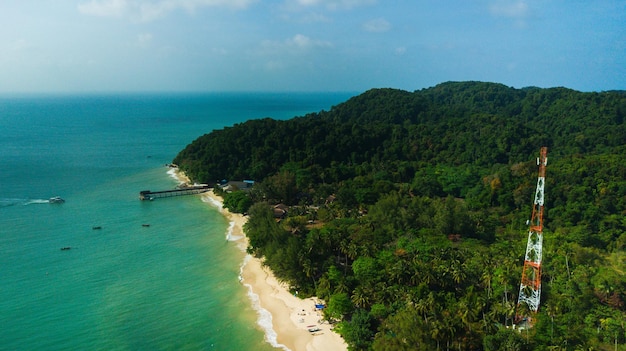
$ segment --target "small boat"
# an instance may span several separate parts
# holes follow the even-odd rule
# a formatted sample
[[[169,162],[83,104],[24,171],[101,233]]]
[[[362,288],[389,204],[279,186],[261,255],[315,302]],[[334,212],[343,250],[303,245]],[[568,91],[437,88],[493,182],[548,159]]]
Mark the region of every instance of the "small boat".
[[[66,247],[62,247],[60,250],[64,251],[69,250],[72,248],[68,246]]]
[[[52,197],[49,199],[49,203],[63,203],[66,201],[59,196],[54,196],[56,197]]]
[[[92,229],[95,230],[99,230],[103,228],[100,226],[93,226]]]
[[[142,227],[150,227],[150,224],[142,224]]]

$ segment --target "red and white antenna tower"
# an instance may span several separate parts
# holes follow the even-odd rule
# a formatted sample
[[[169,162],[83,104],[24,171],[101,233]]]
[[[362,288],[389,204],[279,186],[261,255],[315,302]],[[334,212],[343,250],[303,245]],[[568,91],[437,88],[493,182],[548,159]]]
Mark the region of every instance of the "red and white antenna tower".
[[[518,322],[525,317],[530,317],[520,310],[520,304],[526,304],[530,313],[536,313],[540,305],[541,285],[541,272],[542,252],[544,200],[545,172],[547,161],[547,147],[542,147],[540,151],[540,157],[536,159],[539,167],[539,172],[531,219],[529,223],[529,230],[528,239],[522,276],[517,307],[517,318]]]

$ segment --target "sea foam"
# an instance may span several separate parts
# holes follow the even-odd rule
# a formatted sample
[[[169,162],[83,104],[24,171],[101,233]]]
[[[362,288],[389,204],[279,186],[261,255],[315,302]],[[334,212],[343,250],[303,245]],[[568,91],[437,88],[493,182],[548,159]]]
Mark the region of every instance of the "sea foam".
[[[247,294],[252,303],[253,309],[256,310],[258,315],[257,324],[261,327],[265,334],[265,340],[275,348],[281,348],[286,351],[291,351],[286,345],[278,343],[277,338],[277,333],[273,328],[271,312],[261,307],[259,295],[254,292],[250,284],[243,284],[248,290]],[[240,281],[242,278],[242,273],[245,266],[252,257],[247,254],[240,269]]]
[[[244,238],[244,236],[233,235],[233,231],[235,226],[235,221],[231,221],[227,230],[226,239],[226,240],[231,241],[236,241],[240,240]]]
[[[180,181],[180,179],[177,175],[177,169],[175,168],[170,168],[167,172],[168,175],[178,181]]]
[[[221,211],[223,208],[223,207],[222,203],[215,199],[211,197],[207,196],[203,196],[202,199],[202,201],[210,204],[217,208]]]

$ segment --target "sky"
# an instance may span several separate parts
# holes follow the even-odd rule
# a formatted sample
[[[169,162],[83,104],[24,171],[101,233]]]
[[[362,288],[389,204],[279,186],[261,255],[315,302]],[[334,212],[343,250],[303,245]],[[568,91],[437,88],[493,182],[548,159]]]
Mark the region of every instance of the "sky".
[[[582,91],[626,90],[626,0],[244,0],[0,0],[0,93],[45,92],[145,92],[318,91],[338,91],[361,92],[373,88],[395,88],[414,91],[448,81],[488,81],[518,88],[529,86],[548,87],[562,86]]]

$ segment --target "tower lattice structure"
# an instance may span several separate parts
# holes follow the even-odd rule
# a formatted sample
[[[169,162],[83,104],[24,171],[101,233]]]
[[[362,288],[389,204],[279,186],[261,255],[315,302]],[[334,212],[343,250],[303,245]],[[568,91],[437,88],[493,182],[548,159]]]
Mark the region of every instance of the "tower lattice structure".
[[[517,317],[518,321],[525,317],[530,317],[523,312],[519,305],[526,304],[530,313],[536,313],[540,305],[541,287],[541,273],[543,230],[543,225],[545,178],[545,173],[547,162],[547,147],[542,147],[540,151],[540,156],[537,160],[539,171],[531,218],[529,222],[529,231],[521,282],[517,307]]]

